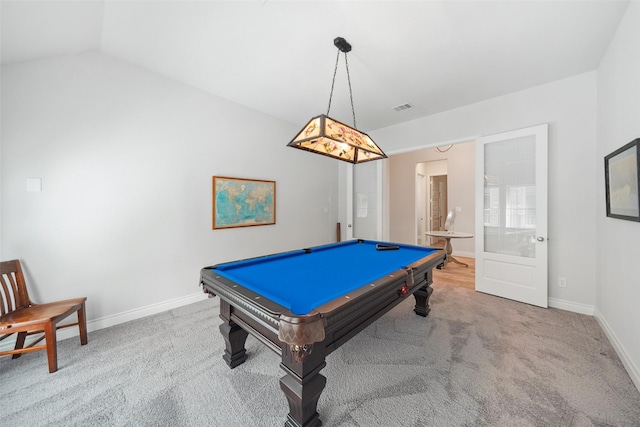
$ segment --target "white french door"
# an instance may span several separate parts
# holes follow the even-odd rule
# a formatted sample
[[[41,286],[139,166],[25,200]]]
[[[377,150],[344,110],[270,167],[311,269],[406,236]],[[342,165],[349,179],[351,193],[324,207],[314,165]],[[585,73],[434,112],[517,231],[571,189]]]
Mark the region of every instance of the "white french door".
[[[476,146],[476,290],[542,307],[547,307],[548,299],[547,256],[547,156],[548,124],[478,138]]]

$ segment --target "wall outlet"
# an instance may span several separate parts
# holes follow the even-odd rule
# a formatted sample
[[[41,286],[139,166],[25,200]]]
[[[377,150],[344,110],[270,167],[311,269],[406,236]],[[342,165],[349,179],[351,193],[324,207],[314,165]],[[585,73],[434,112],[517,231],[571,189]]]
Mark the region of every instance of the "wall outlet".
[[[565,277],[559,277],[558,280],[558,286],[562,288],[566,288],[567,286],[567,281]]]

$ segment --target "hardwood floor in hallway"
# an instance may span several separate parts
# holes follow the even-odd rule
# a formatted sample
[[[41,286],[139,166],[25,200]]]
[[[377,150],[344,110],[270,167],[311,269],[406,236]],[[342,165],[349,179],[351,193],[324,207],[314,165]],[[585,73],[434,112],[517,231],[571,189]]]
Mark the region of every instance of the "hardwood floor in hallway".
[[[475,259],[471,258],[456,256],[455,258],[461,262],[468,264],[468,268],[450,261],[445,268],[441,270],[434,268],[433,271],[433,281],[434,285],[439,285],[458,286],[471,289],[475,289]]]

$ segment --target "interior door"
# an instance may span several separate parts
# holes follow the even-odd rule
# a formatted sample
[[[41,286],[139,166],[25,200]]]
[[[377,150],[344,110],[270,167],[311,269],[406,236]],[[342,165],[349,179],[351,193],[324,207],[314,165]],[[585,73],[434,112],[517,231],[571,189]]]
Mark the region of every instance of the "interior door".
[[[382,240],[382,161],[373,161],[354,165],[352,165],[352,223],[353,225],[351,238],[356,238],[376,240]]]
[[[548,125],[536,126],[479,138],[476,147],[476,290],[546,308],[548,300],[547,255],[547,151]]]

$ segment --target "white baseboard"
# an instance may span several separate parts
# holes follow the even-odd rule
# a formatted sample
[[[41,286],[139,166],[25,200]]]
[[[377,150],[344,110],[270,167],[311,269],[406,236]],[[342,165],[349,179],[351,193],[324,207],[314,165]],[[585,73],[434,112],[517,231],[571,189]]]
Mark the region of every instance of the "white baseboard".
[[[582,314],[594,316],[594,307],[589,305],[574,302],[555,298],[548,298],[548,306],[552,308],[556,308],[577,313]]]
[[[207,294],[201,292],[157,303],[120,313],[92,320],[87,322],[87,327],[89,332],[105,328],[148,316],[200,301],[207,299]]]
[[[131,310],[87,321],[87,328],[88,332],[95,331],[152,315],[193,303],[207,299],[207,294],[201,292],[145,306]],[[57,334],[57,342],[80,335],[77,327],[61,329]],[[0,351],[4,351],[13,349],[15,342],[14,337],[9,337],[0,344]]]
[[[618,356],[622,362],[630,377],[638,390],[640,391],[640,370],[629,356],[624,347],[619,340],[602,315],[596,308],[595,310],[594,317],[603,330],[605,334],[614,348]]]

